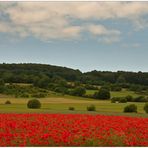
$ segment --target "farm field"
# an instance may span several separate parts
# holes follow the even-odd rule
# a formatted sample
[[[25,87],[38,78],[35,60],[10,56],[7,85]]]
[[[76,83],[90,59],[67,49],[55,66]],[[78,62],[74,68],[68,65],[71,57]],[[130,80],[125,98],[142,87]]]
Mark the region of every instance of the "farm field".
[[[66,114],[0,114],[1,123],[0,130],[0,146],[148,146],[148,140],[147,142],[148,137],[147,132],[148,134],[148,118],[138,118],[132,117],[112,116],[98,115]]]

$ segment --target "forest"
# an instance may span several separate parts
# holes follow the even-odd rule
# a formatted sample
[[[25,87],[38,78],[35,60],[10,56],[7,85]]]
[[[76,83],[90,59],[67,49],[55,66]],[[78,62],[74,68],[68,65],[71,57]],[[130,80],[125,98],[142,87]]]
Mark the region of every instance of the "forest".
[[[5,83],[34,83],[42,79],[48,79],[49,82],[53,80],[54,79],[63,79],[67,81],[74,82],[78,81],[77,82],[94,85],[101,85],[106,83],[113,84],[117,83],[132,84],[147,86],[148,84],[148,72],[140,72],[142,71],[137,72],[133,72],[119,71],[115,72],[107,71],[96,71],[96,70],[89,72],[83,73],[79,70],[78,69],[76,70],[69,68],[64,67],[56,66],[41,64],[34,64],[30,63],[24,64],[8,64],[2,63],[4,64],[0,64],[0,77],[2,81],[3,79]]]

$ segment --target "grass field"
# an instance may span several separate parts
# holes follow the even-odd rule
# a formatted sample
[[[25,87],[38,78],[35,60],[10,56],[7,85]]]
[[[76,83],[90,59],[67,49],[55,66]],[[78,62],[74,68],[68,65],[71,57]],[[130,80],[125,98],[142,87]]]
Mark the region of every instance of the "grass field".
[[[140,95],[139,93],[139,95],[132,91],[128,91],[130,90],[123,89],[122,91],[111,91],[111,97],[124,97],[128,95],[132,95],[130,96],[136,97]],[[86,93],[86,94],[90,95],[88,94],[93,94],[97,91],[95,90],[87,90]],[[141,95],[142,95],[142,94],[141,93]]]
[[[111,96],[114,97],[124,97],[128,95],[130,95],[134,97],[140,96],[139,95],[132,91],[124,90],[121,91],[111,91]]]
[[[123,113],[123,109],[126,105],[130,104],[134,104],[132,103],[110,103],[110,101],[103,101],[91,99],[82,98],[78,97],[64,96],[60,96],[62,97],[57,97],[41,98],[40,100],[42,104],[42,107],[39,109],[28,109],[26,105],[29,99],[17,98],[9,98],[12,104],[8,105],[4,104],[5,101],[9,99],[7,98],[0,98],[0,113],[82,113],[86,114],[87,113],[96,114],[115,115],[138,116],[141,117],[148,117],[148,114],[144,113],[143,107],[144,105],[144,103],[133,103],[137,105],[138,109],[138,113]],[[94,104],[96,106],[96,110],[95,112],[91,112],[86,110],[87,106],[92,105],[90,104]],[[67,109],[70,107],[74,107],[75,109],[75,111],[71,111]]]

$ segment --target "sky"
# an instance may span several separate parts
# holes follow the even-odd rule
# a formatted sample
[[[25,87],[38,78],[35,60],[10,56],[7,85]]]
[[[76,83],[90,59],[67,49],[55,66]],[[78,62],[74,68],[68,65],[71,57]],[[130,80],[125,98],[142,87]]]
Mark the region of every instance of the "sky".
[[[120,70],[127,71],[139,71],[148,72],[148,6],[148,2],[100,2],[102,1],[94,2],[78,2],[73,2],[0,2],[0,63],[38,63],[62,66],[80,70],[84,72],[95,70],[104,71],[116,71]]]

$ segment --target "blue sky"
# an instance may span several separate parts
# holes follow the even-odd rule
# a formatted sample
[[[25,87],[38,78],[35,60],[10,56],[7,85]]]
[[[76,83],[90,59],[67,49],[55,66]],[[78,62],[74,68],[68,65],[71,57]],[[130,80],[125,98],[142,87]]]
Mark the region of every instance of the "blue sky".
[[[78,69],[84,72],[93,70],[110,71],[124,70],[125,71],[148,71],[148,61],[147,57],[148,53],[148,2],[16,2],[0,2],[0,63],[39,63],[63,66]]]

